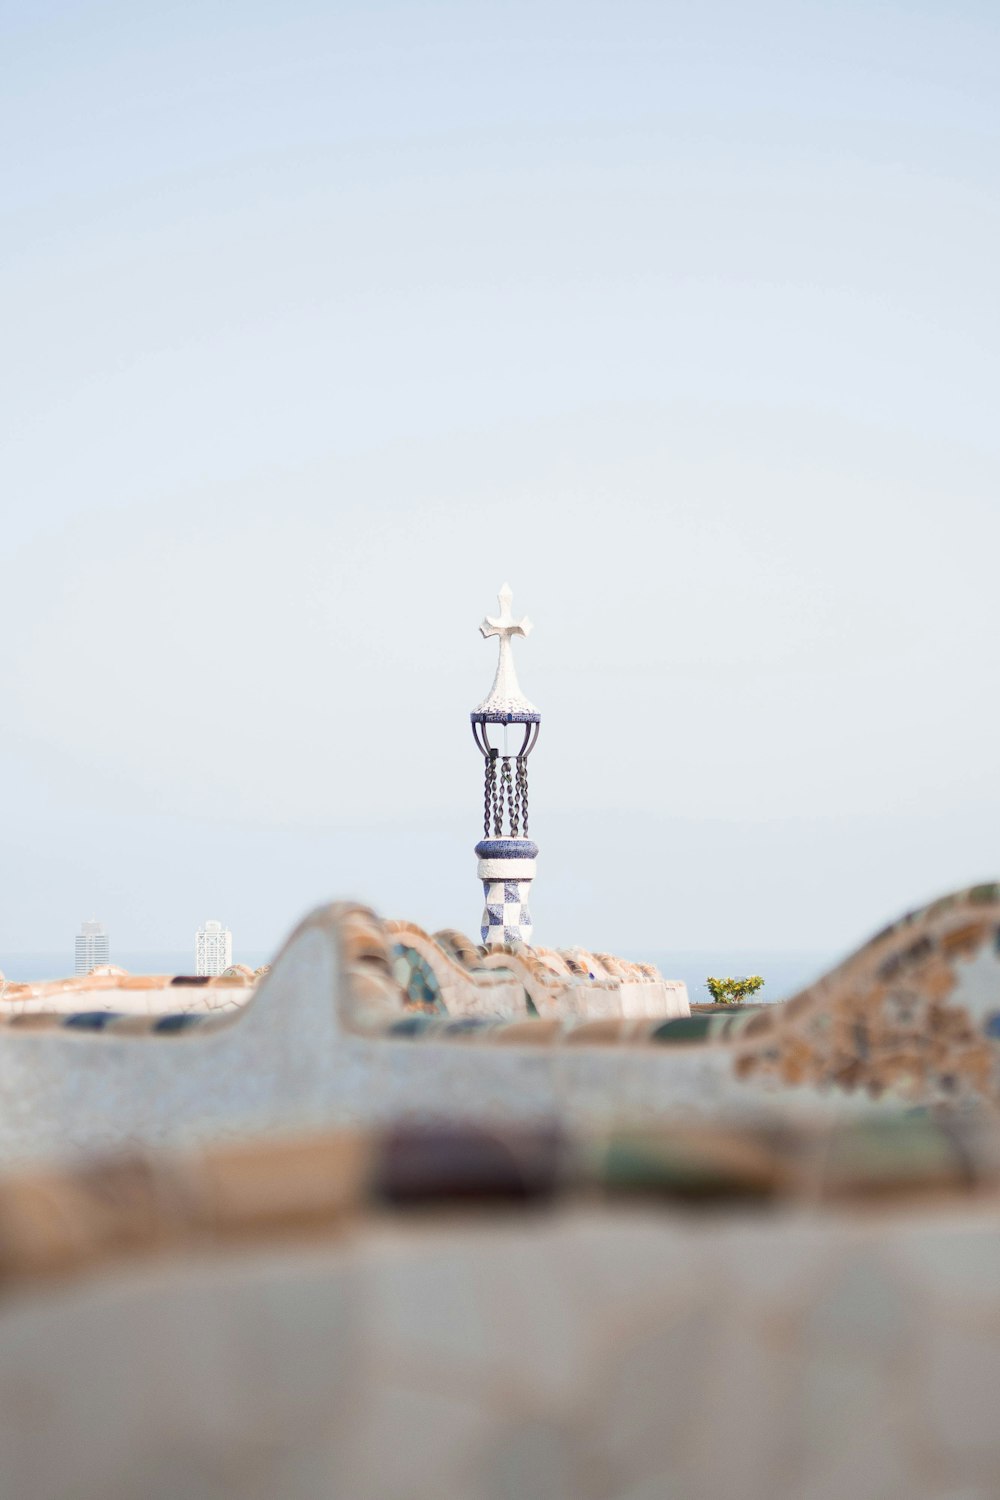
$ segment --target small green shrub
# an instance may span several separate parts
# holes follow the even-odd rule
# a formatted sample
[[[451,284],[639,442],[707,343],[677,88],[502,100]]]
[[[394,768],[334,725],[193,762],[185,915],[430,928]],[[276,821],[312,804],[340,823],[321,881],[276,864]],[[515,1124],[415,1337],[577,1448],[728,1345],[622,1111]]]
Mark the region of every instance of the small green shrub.
[[[739,978],[723,978],[709,977],[706,981],[706,987],[709,991],[714,1002],[720,1004],[737,1004],[745,1002],[764,986],[765,981],[760,975]]]

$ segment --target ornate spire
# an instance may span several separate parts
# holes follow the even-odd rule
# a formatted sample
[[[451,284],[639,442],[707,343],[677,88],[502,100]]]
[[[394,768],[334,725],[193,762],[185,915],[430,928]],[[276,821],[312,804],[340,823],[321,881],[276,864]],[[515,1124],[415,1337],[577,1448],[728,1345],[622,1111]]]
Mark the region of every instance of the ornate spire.
[[[509,584],[505,583],[498,594],[500,613],[498,617],[487,616],[479,627],[484,638],[495,636],[499,638],[499,654],[495,678],[489,694],[473,711],[473,715],[484,715],[497,721],[533,719],[538,716],[538,710],[523,694],[518,683],[511,645],[513,636],[527,636],[533,627],[527,616],[518,622],[514,620],[511,613],[512,593]]]

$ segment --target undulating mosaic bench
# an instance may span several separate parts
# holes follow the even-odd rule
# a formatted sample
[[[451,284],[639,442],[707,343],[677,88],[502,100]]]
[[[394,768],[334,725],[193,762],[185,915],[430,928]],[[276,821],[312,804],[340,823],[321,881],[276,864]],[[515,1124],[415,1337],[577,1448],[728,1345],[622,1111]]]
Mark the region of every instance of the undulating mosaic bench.
[[[485,952],[452,932],[431,938],[409,923],[382,923],[366,908],[341,904],[320,909],[303,922],[242,1005],[220,1011],[180,1010],[154,1015],[123,1014],[113,1007],[114,984],[102,990],[102,1006],[64,1015],[45,1013],[44,990],[0,1025],[0,1160],[30,1159],[124,1145],[210,1140],[219,1135],[461,1117],[599,1127],[653,1120],[681,1111],[711,1116],[722,1108],[807,1113],[886,1095],[916,1103],[1000,1098],[997,1064],[1000,1023],[1000,888],[989,884],[958,893],[921,910],[880,934],[817,984],[783,1006],[747,1008],[736,1014],[670,1015],[688,1006],[653,970],[577,950],[560,956],[522,948]]]

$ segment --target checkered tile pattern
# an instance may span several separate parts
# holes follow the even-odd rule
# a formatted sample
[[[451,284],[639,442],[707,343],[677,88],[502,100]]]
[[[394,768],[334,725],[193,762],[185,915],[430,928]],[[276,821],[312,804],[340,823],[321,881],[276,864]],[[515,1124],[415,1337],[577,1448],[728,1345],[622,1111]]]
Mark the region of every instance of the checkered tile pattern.
[[[533,929],[528,903],[529,880],[497,881],[484,881],[485,906],[482,919],[481,932],[482,942],[488,946],[508,942],[530,943]]]

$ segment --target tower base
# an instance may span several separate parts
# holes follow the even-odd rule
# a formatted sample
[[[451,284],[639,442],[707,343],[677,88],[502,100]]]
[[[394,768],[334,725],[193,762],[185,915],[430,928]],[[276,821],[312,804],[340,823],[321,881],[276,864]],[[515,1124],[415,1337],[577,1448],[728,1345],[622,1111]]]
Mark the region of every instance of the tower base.
[[[479,860],[477,872],[483,884],[485,903],[481,923],[481,941],[487,946],[515,943],[531,944],[533,925],[528,903],[530,886],[535,874],[538,846],[528,838],[483,839],[474,848]]]

